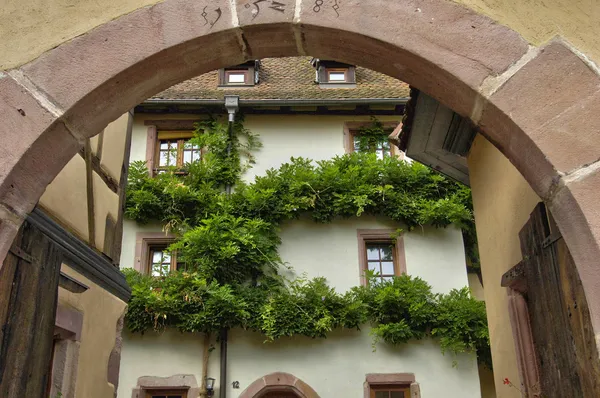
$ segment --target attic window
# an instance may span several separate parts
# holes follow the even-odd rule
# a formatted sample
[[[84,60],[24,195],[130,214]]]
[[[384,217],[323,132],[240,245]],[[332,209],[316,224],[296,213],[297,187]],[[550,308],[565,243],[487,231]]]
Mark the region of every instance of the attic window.
[[[228,68],[219,69],[219,86],[224,87],[235,86],[233,87],[249,86],[253,86],[258,83],[258,79],[259,61],[250,61],[243,64]]]
[[[355,87],[356,82],[355,73],[355,66],[333,61],[327,60],[313,59],[311,62],[316,71],[316,81],[320,86],[325,88],[328,87],[338,88],[342,87],[351,88]]]

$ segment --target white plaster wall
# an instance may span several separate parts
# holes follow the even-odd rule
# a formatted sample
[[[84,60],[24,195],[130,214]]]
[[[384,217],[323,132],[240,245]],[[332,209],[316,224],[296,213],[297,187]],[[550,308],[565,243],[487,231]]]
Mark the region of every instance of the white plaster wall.
[[[267,169],[279,167],[282,163],[289,162],[291,157],[305,157],[316,161],[329,159],[345,153],[343,131],[345,122],[360,121],[369,121],[369,117],[289,115],[274,116],[252,115],[246,115],[244,125],[254,133],[259,134],[263,147],[256,152],[256,164],[244,175],[244,180],[251,181],[258,175],[264,175]],[[382,121],[400,121],[400,117],[382,116],[377,118]]]
[[[365,326],[361,331],[335,331],[326,339],[312,339],[301,337],[284,339],[271,343],[264,343],[264,337],[259,334],[238,329],[230,331],[228,346],[227,398],[236,398],[254,381],[272,372],[285,372],[293,374],[308,384],[323,398],[363,398],[363,384],[367,373],[414,373],[423,397],[480,398],[479,376],[475,357],[471,355],[443,355],[436,341],[431,339],[416,341],[397,347],[380,344],[373,349],[369,328]],[[124,334],[118,394],[118,398],[129,397],[140,376],[155,376],[166,377],[178,374],[193,374],[200,385],[202,372],[203,335],[199,334],[184,334],[171,330],[161,334],[151,332],[144,335]],[[215,349],[210,355],[208,376],[216,378],[215,387],[218,397],[219,391],[219,344],[215,342]],[[233,389],[233,381],[239,382],[239,389]]]
[[[360,284],[360,276],[357,234],[357,229],[380,229],[399,228],[403,226],[387,219],[368,216],[356,218],[337,220],[329,224],[316,223],[310,220],[296,220],[284,223],[281,228],[282,243],[280,253],[283,260],[293,267],[296,275],[307,274],[310,278],[318,276],[325,277],[331,286],[335,287],[337,291],[342,292]],[[407,271],[410,275],[417,276],[427,281],[435,292],[445,293],[454,288],[461,288],[468,285],[462,236],[459,229],[452,227],[440,229],[425,227],[404,234],[405,255]]]
[[[369,328],[365,327],[362,332],[350,331],[337,331],[326,339],[292,338],[270,343],[263,343],[264,339],[260,335],[241,330],[235,330],[230,333],[230,342],[228,346],[228,382],[239,381],[240,389],[233,389],[231,384],[228,385],[228,398],[236,398],[253,382],[264,375],[278,371],[290,373],[307,383],[323,398],[364,398],[363,385],[367,373],[415,373],[416,381],[420,384],[422,397],[473,398],[480,397],[477,363],[474,356],[464,355],[457,357],[442,354],[437,343],[430,339],[411,343],[394,348],[384,344],[377,345],[375,352],[373,348]],[[457,367],[452,367],[454,359],[458,362]]]
[[[189,374],[194,375],[199,386],[201,385],[202,371],[204,334],[181,333],[175,330],[168,330],[163,333],[149,332],[143,335],[130,333],[124,330],[121,357],[118,392],[117,397],[122,398],[131,398],[133,389],[137,386],[138,378],[144,376],[168,377],[180,374]],[[210,355],[208,375],[218,379],[220,351],[218,343],[212,341],[215,348]]]
[[[407,271],[411,275],[418,276],[430,284],[434,292],[441,293],[446,293],[452,289],[468,286],[464,248],[461,231],[453,226],[445,228],[438,228],[430,227],[418,228],[404,235]]]

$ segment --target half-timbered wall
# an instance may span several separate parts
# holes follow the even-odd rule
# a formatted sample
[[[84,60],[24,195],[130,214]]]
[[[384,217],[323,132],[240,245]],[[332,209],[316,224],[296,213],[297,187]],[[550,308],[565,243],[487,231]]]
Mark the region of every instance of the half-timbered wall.
[[[40,200],[39,207],[66,229],[111,259],[114,264],[118,264],[120,254],[122,206],[126,181],[126,170],[128,165],[132,115],[128,112],[110,124],[99,134],[89,139],[47,188]]]

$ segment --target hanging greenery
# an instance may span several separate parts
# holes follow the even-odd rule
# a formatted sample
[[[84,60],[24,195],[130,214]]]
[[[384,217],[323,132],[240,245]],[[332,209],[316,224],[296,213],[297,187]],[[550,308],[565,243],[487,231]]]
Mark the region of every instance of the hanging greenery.
[[[152,278],[130,270],[125,272],[133,292],[126,319],[128,329],[139,332],[173,326],[182,331],[216,332],[223,328],[240,327],[262,332],[268,341],[288,336],[324,337],[335,328],[357,329],[370,322],[375,341],[398,344],[430,335],[439,337],[442,350],[455,353],[476,350],[481,358],[488,358],[489,343],[484,304],[472,298],[466,288],[444,295],[434,294],[427,282],[404,275],[388,282],[355,288],[342,294],[329,287],[324,279],[285,281],[277,272],[283,265],[278,253],[279,244],[278,227],[281,222],[307,215],[317,222],[330,222],[337,218],[357,217],[365,214],[387,217],[404,225],[407,231],[425,225],[443,227],[453,224],[463,229],[465,238],[474,237],[469,190],[424,166],[390,157],[379,160],[374,154],[354,153],[319,162],[296,158],[250,183],[241,182],[242,171],[253,162],[252,151],[260,146],[257,137],[244,128],[241,121],[235,124],[233,137],[228,135],[226,126],[212,120],[197,126],[194,143],[206,149],[204,159],[186,166],[186,174],[166,172],[151,178],[144,162],[133,162],[130,168],[126,208],[126,216],[140,223],[160,222],[181,237],[171,248],[186,265],[186,272],[173,272],[163,278]],[[367,135],[385,134],[380,123],[374,122]],[[224,186],[236,185],[233,193],[225,194]]]

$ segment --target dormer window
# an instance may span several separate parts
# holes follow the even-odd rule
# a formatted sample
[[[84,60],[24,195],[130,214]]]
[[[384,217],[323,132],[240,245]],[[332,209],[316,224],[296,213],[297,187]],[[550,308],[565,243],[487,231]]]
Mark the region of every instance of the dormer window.
[[[355,66],[334,61],[328,60],[313,59],[311,62],[316,71],[316,81],[322,88],[354,88],[356,83],[355,72]]]
[[[243,64],[228,68],[219,69],[219,87],[230,87],[253,86],[258,83],[258,79],[259,61],[250,61]]]

